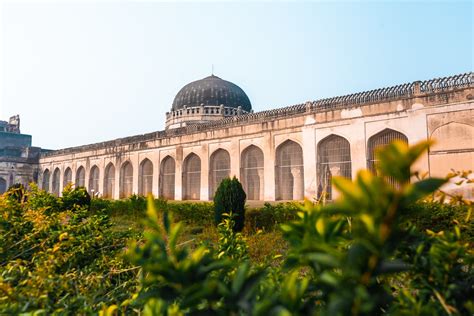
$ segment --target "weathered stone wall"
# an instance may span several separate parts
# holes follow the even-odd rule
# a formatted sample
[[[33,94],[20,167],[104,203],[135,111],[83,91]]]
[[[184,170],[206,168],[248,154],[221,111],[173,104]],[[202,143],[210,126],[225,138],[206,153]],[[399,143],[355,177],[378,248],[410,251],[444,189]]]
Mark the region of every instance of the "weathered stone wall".
[[[472,142],[474,93],[473,74],[463,75],[409,84],[297,105],[285,108],[233,117],[200,125],[194,125],[100,143],[55,151],[42,155],[39,165],[42,171],[48,170],[51,174],[58,169],[60,187],[62,191],[64,170],[70,167],[72,171],[72,179],[76,178],[75,173],[82,165],[85,169],[85,185],[89,185],[89,174],[92,167],[97,166],[99,170],[98,192],[104,192],[104,170],[111,162],[115,167],[114,197],[120,196],[121,184],[121,166],[130,161],[133,168],[133,192],[140,192],[140,163],[147,158],[153,163],[153,176],[152,193],[157,196],[160,191],[160,166],[164,158],[171,157],[175,160],[175,199],[182,199],[183,162],[192,152],[199,157],[201,162],[200,185],[200,200],[209,200],[210,156],[218,149],[224,149],[230,153],[230,175],[241,176],[243,164],[241,157],[243,151],[251,145],[258,146],[264,153],[263,169],[258,171],[262,193],[260,199],[272,201],[276,198],[276,185],[281,185],[275,177],[276,157],[281,144],[289,140],[301,145],[304,165],[304,195],[309,198],[318,195],[318,184],[323,175],[318,174],[318,144],[332,134],[340,136],[349,141],[352,176],[360,169],[368,166],[368,142],[371,137],[387,129],[402,133],[410,144],[431,138],[440,138],[438,144],[417,163],[416,167],[435,176],[443,175],[451,168],[473,169],[473,147]],[[473,197],[473,186],[462,189],[466,197]],[[49,186],[53,187],[51,176]]]

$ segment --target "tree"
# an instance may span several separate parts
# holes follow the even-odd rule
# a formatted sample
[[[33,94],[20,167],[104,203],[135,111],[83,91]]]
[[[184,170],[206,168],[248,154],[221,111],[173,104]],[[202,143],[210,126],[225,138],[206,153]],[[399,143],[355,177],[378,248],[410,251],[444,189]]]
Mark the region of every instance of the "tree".
[[[245,208],[246,194],[239,180],[234,176],[232,179],[228,178],[223,179],[216,191],[214,198],[214,202],[215,222],[217,226],[222,220],[222,213],[231,213],[235,215],[234,219],[235,223],[233,230],[238,232],[242,230],[244,226],[245,214]]]

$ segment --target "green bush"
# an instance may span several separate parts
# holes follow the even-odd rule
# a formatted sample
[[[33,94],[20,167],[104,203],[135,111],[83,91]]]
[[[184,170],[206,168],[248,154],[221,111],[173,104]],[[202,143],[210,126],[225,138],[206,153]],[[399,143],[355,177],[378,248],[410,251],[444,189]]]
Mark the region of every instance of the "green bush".
[[[157,205],[157,208],[163,210],[165,206],[166,210],[169,210],[173,214],[173,218],[177,221],[181,221],[187,224],[191,224],[199,226],[211,225],[213,221],[213,203],[209,202],[198,202],[194,203],[186,202],[170,202],[166,203],[162,200],[155,200],[155,204]]]
[[[408,206],[406,211],[402,216],[402,220],[405,224],[414,225],[419,231],[424,232],[427,230],[436,231],[447,231],[452,230],[456,223],[463,222],[466,217],[471,206],[465,205],[456,205],[444,203],[440,203],[431,201],[421,201]],[[474,243],[474,225],[471,221],[466,227],[463,234],[463,238],[471,243]]]
[[[214,198],[214,217],[216,226],[222,221],[222,214],[226,213],[230,213],[234,214],[234,222],[235,220],[234,230],[239,232],[243,229],[245,221],[245,208],[246,194],[237,178],[234,176],[232,179],[228,178],[223,179],[216,191]]]
[[[302,208],[302,204],[295,202],[288,202],[286,203],[280,203],[273,205],[269,203],[265,203],[262,208],[254,208],[246,210],[245,221],[245,227],[248,232],[254,232],[260,230],[272,230],[280,224],[288,222],[297,218],[297,212]]]
[[[73,188],[72,184],[68,184],[63,190],[61,199],[62,203],[63,210],[69,210],[85,208],[90,211],[91,198],[85,187],[79,187]]]
[[[182,223],[174,224],[167,211],[160,215],[149,205],[147,225],[148,238],[143,244],[137,243],[130,247],[129,256],[133,264],[142,266],[143,271],[141,285],[135,303],[143,308],[144,314],[167,315],[230,315],[425,315],[471,315],[474,311],[474,279],[473,275],[474,255],[468,244],[462,241],[463,226],[455,223],[451,232],[423,233],[413,227],[403,225],[403,216],[413,203],[437,190],[447,180],[432,178],[410,183],[409,179],[415,174],[409,168],[430,144],[425,142],[409,147],[404,142],[396,142],[379,151],[378,175],[364,170],[359,172],[354,181],[344,178],[333,178],[334,185],[341,193],[337,202],[323,206],[307,201],[295,220],[280,226],[289,248],[282,267],[254,265],[245,260],[230,260],[213,249],[203,246],[194,249],[187,245],[180,246],[177,241],[183,228]],[[219,242],[222,246],[231,245],[235,249],[230,233],[220,235]],[[397,285],[389,280],[398,275],[402,283]],[[463,221],[469,223],[471,219],[467,216]]]
[[[93,314],[104,304],[112,304],[124,301],[137,284],[137,269],[133,269],[120,255],[126,245],[130,235],[123,233],[114,233],[109,230],[111,225],[107,216],[99,215],[91,215],[86,206],[80,207],[75,204],[73,209],[65,210],[59,199],[33,186],[31,191],[27,191],[27,204],[5,197],[0,197],[0,315],[32,314],[53,315],[78,315]]]

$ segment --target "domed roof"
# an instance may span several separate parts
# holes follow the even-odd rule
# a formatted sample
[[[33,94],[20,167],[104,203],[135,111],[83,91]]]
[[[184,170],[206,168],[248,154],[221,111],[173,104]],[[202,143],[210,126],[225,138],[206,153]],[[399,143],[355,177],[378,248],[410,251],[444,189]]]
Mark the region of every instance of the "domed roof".
[[[173,111],[184,108],[184,106],[191,107],[204,105],[205,106],[209,105],[218,106],[222,104],[227,107],[237,108],[239,106],[245,111],[250,112],[252,108],[249,98],[243,90],[235,84],[212,75],[205,78],[190,83],[184,86],[178,93],[173,101],[172,110]]]

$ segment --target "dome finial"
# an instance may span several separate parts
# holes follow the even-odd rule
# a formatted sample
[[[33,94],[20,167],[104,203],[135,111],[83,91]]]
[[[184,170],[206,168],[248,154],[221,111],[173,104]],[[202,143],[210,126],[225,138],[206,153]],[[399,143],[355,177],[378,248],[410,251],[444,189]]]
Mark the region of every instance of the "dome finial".
[[[212,66],[211,70],[211,74],[213,77],[214,73],[214,64],[212,64],[211,68]]]

